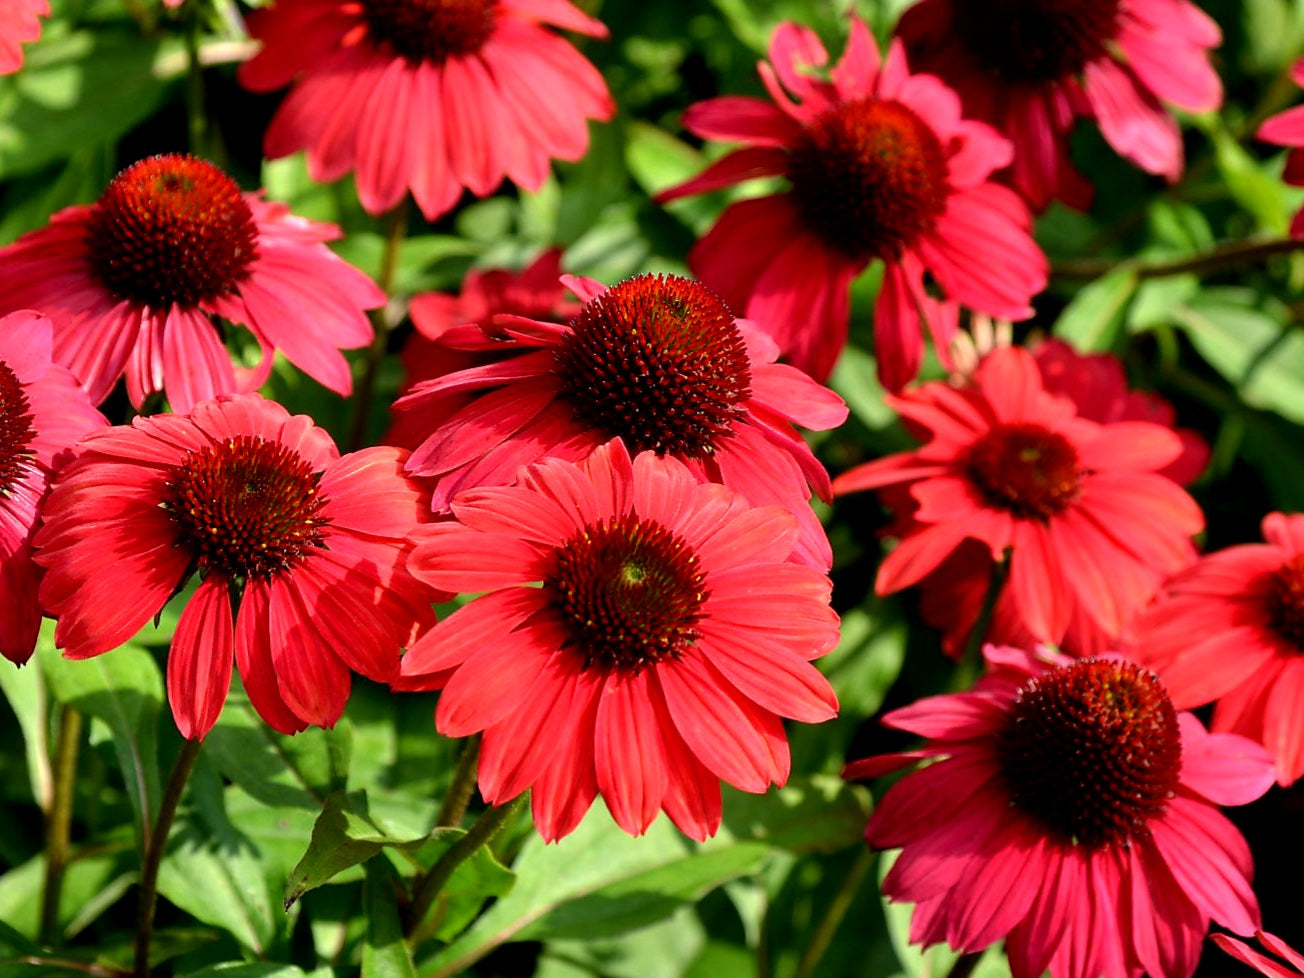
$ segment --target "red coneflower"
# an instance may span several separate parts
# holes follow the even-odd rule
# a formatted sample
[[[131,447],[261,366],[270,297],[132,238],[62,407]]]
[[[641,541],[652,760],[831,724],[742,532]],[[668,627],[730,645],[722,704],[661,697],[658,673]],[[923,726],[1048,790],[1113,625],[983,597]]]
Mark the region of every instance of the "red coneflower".
[[[1182,441],[1166,427],[1136,420],[1102,424],[1081,417],[1072,401],[1046,393],[1036,360],[1024,348],[1000,347],[983,359],[967,389],[935,382],[887,399],[913,429],[927,434],[929,440],[917,450],[887,457],[850,470],[834,481],[835,493],[885,488],[898,512],[900,542],[879,567],[875,588],[884,595],[918,583],[970,540],[982,546],[991,562],[998,562],[1011,550],[1008,589],[1019,620],[1037,642],[1060,643],[1076,615],[1088,618],[1103,634],[1118,635],[1129,618],[1154,595],[1165,578],[1195,560],[1191,537],[1203,528],[1203,514],[1188,494],[1159,472],[1182,453]]]
[[[1106,425],[1126,421],[1147,421],[1170,428],[1184,446],[1180,457],[1156,471],[1183,486],[1197,479],[1211,455],[1208,445],[1195,430],[1175,427],[1174,407],[1155,394],[1129,389],[1121,363],[1110,354],[1080,354],[1060,339],[1040,342],[1032,351],[1046,392],[1071,398],[1080,416]],[[948,654],[959,658],[980,615],[996,564],[985,544],[967,540],[920,582],[920,614],[929,624],[944,630],[943,647]],[[1068,627],[1059,644],[1062,652],[1082,656],[1119,648],[1121,633],[1105,631],[1098,622],[1078,609],[1071,615]],[[984,638],[997,644],[1030,645],[1038,641],[1024,626],[1011,590],[1000,593]],[[908,526],[901,527],[901,536],[910,533]],[[1132,607],[1140,611],[1140,595]]]
[[[944,941],[957,950],[978,951],[1003,938],[1013,978],[1116,978],[1189,978],[1211,919],[1243,935],[1260,925],[1249,846],[1215,806],[1248,804],[1272,785],[1272,761],[1261,747],[1234,735],[1208,733],[1191,714],[1178,714],[1155,675],[1119,658],[1072,659],[988,645],[986,674],[970,692],[935,696],[887,714],[885,724],[928,738],[919,751],[870,758],[849,764],[844,777],[873,777],[927,760],[931,762],[886,790],[869,822],[865,836],[874,848],[902,850],[882,886],[890,899],[915,903],[910,942],[928,945]]]
[[[370,214],[388,212],[410,190],[426,218],[432,220],[454,207],[464,187],[479,197],[491,194],[506,177],[525,189],[537,190],[547,175],[550,159],[577,160],[588,150],[588,119],[607,120],[615,109],[601,75],[577,50],[542,24],[605,38],[606,27],[563,0],[280,0],[249,18],[250,32],[264,48],[237,73],[244,86],[263,92],[294,84],[265,135],[265,152],[272,159],[307,149],[309,174],[317,181],[332,181],[354,170],[359,201]]]
[[[1015,187],[1040,211],[1054,197],[1081,208],[1090,202],[1091,186],[1069,162],[1068,136],[1078,118],[1093,119],[1113,149],[1144,170],[1175,181],[1183,169],[1183,147],[1177,124],[1163,102],[1194,112],[1215,111],[1222,102],[1222,86],[1207,54],[1222,41],[1219,26],[1195,4],[1181,0],[994,0],[980,4],[964,0],[923,0],[904,12],[897,29],[916,68],[936,74],[962,94],[966,114],[996,126],[1015,146],[1009,175]]]
[[[430,619],[430,593],[406,571],[410,530],[429,513],[428,497],[401,473],[407,453],[398,448],[375,447],[341,457],[327,432],[255,393],[202,403],[188,416],[158,415],[87,437],[59,477],[45,507],[36,560],[45,568],[40,601],[58,621],[54,642],[72,659],[100,655],[127,641],[198,573],[199,585],[181,613],[168,655],[168,699],[182,736],[200,739],[213,727],[227,695],[234,660],[254,708],[271,726],[283,732],[336,723],[350,694],[350,669],[382,682],[397,678],[400,651]]]
[[[637,836],[663,810],[685,833],[700,840],[716,832],[722,814],[718,778],[754,793],[787,781],[789,757],[782,716],[815,723],[835,715],[834,691],[809,661],[834,647],[838,628],[826,575],[788,559],[798,534],[795,521],[783,508],[751,506],[721,485],[705,484],[676,459],[644,451],[632,462],[621,440],[612,440],[578,464],[552,458],[526,470],[517,486],[469,490],[452,501],[453,520],[425,528],[408,564],[413,574],[436,588],[486,592],[431,629],[402,659],[404,688],[443,688],[435,716],[440,733],[458,738],[483,730],[478,783],[485,800],[497,805],[531,788],[534,819],[543,838],[554,841],[574,829],[599,792],[619,826]]]
[[[1031,218],[1023,201],[988,177],[1010,162],[1010,144],[987,125],[961,118],[959,98],[934,77],[910,74],[900,45],[894,44],[883,62],[866,25],[854,16],[846,52],[823,80],[828,54],[812,31],[790,22],[779,26],[770,45],[770,62],[758,67],[773,102],[731,95],[690,106],[683,124],[697,136],[752,144],[725,156],[699,176],[657,196],[662,202],[769,175],[786,176],[790,188],[782,193],[732,204],[689,254],[689,267],[735,309],[770,332],[793,363],[820,379],[827,378],[846,341],[851,281],[875,259],[884,262],[884,277],[875,312],[875,344],[880,378],[889,389],[899,389],[919,372],[925,324],[944,360],[956,329],[955,302],[990,315],[1018,319],[1031,315],[1030,299],[1046,284],[1047,263],[1031,236]],[[949,302],[938,302],[924,286],[928,275]]]
[[[165,393],[174,411],[183,412],[216,395],[252,390],[267,378],[274,350],[328,388],[344,395],[351,391],[350,369],[340,350],[367,345],[373,332],[364,310],[382,305],[386,297],[365,275],[332,253],[323,243],[339,237],[338,228],[293,216],[286,207],[244,192],[215,165],[192,157],[174,154],[144,159],[118,174],[95,205],[70,207],[54,215],[49,225],[0,250],[0,312],[31,308],[48,315],[54,324],[54,359],[74,372],[95,403],[102,402],[125,373],[129,398],[138,409],[151,394]],[[215,316],[247,327],[263,351],[262,363],[252,371],[234,368]]]
[[[22,312],[0,317],[0,654],[20,665],[28,660],[34,648],[43,614],[37,598],[39,575],[32,558],[32,537],[55,463],[85,434],[108,424],[105,418],[95,410],[71,373],[51,361],[51,327],[48,320],[34,313]]]
[[[1159,673],[1180,708],[1193,708],[1216,700],[1212,724],[1215,730],[1236,732],[1261,743],[1276,757],[1279,783],[1289,785],[1304,775],[1304,717],[1298,707],[1304,694],[1304,514],[1272,513],[1262,521],[1265,543],[1235,546],[1206,556],[1165,584],[1159,598],[1139,616],[1130,632],[1125,652]]]
[[[801,524],[800,553],[823,569],[832,563],[828,540],[809,503],[812,491],[827,499],[829,477],[792,424],[819,430],[839,425],[848,411],[840,398],[791,366],[775,363],[777,348],[762,332],[735,317],[713,292],[692,280],[670,275],[640,275],[608,288],[589,279],[563,278],[585,304],[567,326],[503,315],[487,328],[475,324],[446,331],[439,342],[447,348],[475,353],[487,362],[420,384],[394,405],[399,415],[409,411],[420,418],[427,435],[407,463],[410,474],[438,478],[432,499],[439,510],[462,488],[510,483],[523,466],[548,456],[576,461],[610,438],[620,437],[633,452],[648,450],[681,459],[700,480],[726,484],[756,505],[783,505]]]

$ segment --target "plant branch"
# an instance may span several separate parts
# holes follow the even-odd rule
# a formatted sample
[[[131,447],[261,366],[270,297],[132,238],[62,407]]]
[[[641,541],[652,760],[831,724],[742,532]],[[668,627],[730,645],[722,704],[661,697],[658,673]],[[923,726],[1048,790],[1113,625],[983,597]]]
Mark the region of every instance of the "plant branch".
[[[1091,258],[1062,260],[1052,264],[1051,273],[1054,278],[1077,280],[1089,280],[1098,278],[1123,265],[1133,268],[1140,279],[1210,272],[1258,262],[1276,255],[1304,250],[1304,239],[1255,239],[1225,243],[1202,254],[1165,261],[1119,261]]]
[[[435,825],[445,827],[455,827],[460,826],[476,786],[476,775],[479,745],[479,735],[473,735],[465,741],[450,786],[439,811]]]
[[[856,858],[817,926],[801,955],[792,978],[814,978],[818,966],[842,922],[872,864],[875,852],[867,845],[862,845]]]
[[[69,861],[69,849],[75,779],[81,737],[84,723],[82,714],[71,706],[64,706],[60,717],[50,805],[46,813],[45,872],[39,932],[40,943],[48,945],[53,942],[58,923],[58,914],[63,878]]]
[[[141,870],[139,915],[135,943],[135,978],[147,978],[149,971],[149,956],[157,897],[157,885],[158,875],[169,834],[188,781],[199,755],[200,744],[198,740],[185,739],[169,776],[155,823],[147,844]]]
[[[417,879],[411,904],[408,909],[405,932],[413,941],[414,947],[427,938],[421,927],[436,898],[455,870],[491,840],[497,833],[523,806],[528,793],[523,794],[504,805],[492,807],[483,812],[467,833],[461,838],[431,867],[430,871]]]
[[[982,956],[982,952],[970,952],[962,955],[958,958],[948,973],[947,978],[968,978],[973,972]]]

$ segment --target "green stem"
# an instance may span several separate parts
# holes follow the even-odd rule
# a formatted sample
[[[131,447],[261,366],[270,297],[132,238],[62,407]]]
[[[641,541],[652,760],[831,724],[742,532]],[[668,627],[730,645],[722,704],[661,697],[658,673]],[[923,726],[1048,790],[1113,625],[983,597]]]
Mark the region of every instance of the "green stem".
[[[39,934],[41,944],[52,944],[58,924],[58,911],[63,879],[69,860],[69,848],[76,770],[83,724],[82,713],[66,705],[61,712],[53,774],[52,794],[49,809],[46,814],[45,871]]]
[[[201,17],[198,4],[192,0],[181,10],[185,19],[184,34],[187,59],[187,76],[186,95],[189,147],[192,154],[206,158],[208,147],[208,124],[202,62],[200,49]]]
[[[395,323],[388,303],[370,314],[374,331],[373,340],[365,356],[362,373],[354,390],[355,408],[348,437],[349,450],[354,451],[362,447],[365,440],[376,381],[388,344],[389,334]],[[397,272],[399,253],[407,232],[408,202],[406,197],[387,216],[385,246],[377,280],[378,287],[390,298]]]
[[[448,791],[441,806],[435,825],[443,827],[455,827],[460,826],[476,786],[476,777],[479,743],[479,735],[473,735],[464,742],[461,754]]]
[[[1202,254],[1173,260],[1152,262],[1136,261],[1131,262],[1089,258],[1058,261],[1052,265],[1052,277],[1064,279],[1085,280],[1096,279],[1123,265],[1131,266],[1141,279],[1211,272],[1254,263],[1279,254],[1287,254],[1304,249],[1304,240],[1290,238],[1265,240],[1259,239],[1226,243]]]
[[[815,931],[807,943],[791,978],[813,978],[820,962],[831,943],[873,862],[874,851],[864,844],[842,883],[819,922]]]
[[[430,936],[424,932],[422,925],[435,900],[454,871],[494,837],[497,833],[523,806],[529,794],[522,794],[505,805],[492,807],[483,812],[467,833],[460,839],[431,867],[430,871],[416,880],[412,903],[408,909],[405,932],[412,940],[413,946],[417,946]]]
[[[982,956],[982,952],[970,952],[960,956],[949,971],[947,978],[969,978],[975,969]]]
[[[170,831],[187,784],[200,752],[200,741],[185,739],[168,779],[153,828],[147,843],[141,870],[139,914],[135,943],[135,978],[147,978],[149,971],[149,954],[153,931],[158,875]]]

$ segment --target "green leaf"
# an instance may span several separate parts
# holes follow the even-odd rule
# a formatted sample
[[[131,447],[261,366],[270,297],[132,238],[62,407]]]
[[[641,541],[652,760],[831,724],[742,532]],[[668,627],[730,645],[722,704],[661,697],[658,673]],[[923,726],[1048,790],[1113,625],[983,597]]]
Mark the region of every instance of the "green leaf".
[[[1081,352],[1097,352],[1111,349],[1124,322],[1124,313],[1137,289],[1139,280],[1134,269],[1125,265],[1120,266],[1081,289],[1063,310],[1053,329],[1054,335],[1068,342]]]
[[[758,841],[799,854],[839,851],[861,842],[870,810],[867,791],[836,776],[817,776],[809,779],[796,779],[783,788],[758,795],[745,793],[725,786],[724,825],[735,838]]]
[[[396,898],[401,883],[383,861],[375,861],[368,864],[363,888],[367,930],[362,951],[361,978],[417,978],[409,946],[404,938]]]
[[[839,701],[838,716],[818,725],[797,725],[791,730],[790,743],[793,770],[834,774],[840,771],[857,730],[866,719],[877,713],[888,690],[899,675],[905,656],[907,629],[902,621],[887,619],[877,613],[883,607],[877,604],[874,614],[862,607],[852,608],[842,617],[840,642],[835,649],[815,663],[833,686]]]
[[[154,658],[141,648],[131,645],[85,660],[66,660],[53,647],[51,631],[46,629],[38,643],[36,658],[55,699],[106,725],[111,734],[115,750],[138,826],[152,820],[153,806],[160,792],[157,734],[158,721],[163,701],[163,679]]]
[[[0,80],[0,173],[7,177],[36,170],[89,146],[110,143],[153,113],[169,89],[152,73],[156,58],[179,47],[179,41],[161,42],[139,36],[139,32],[104,27],[61,34],[52,32],[28,50],[23,71]]]
[[[296,806],[318,811],[329,792],[343,787],[347,779],[348,758],[351,751],[347,726],[342,724],[334,732],[313,727],[293,736],[280,735],[270,729],[258,716],[243,693],[233,690],[217,723],[204,740],[205,755],[216,764],[221,773],[253,797],[271,806]]]
[[[1217,168],[1228,191],[1236,202],[1255,218],[1261,228],[1279,235],[1286,235],[1293,210],[1288,200],[1286,189],[1278,177],[1268,170],[1267,166],[1254,158],[1233,136],[1218,117],[1200,117],[1206,120],[1205,127],[1214,145]]]
[[[293,965],[269,962],[246,963],[242,962],[221,962],[178,977],[181,978],[306,978],[311,975],[315,978],[329,978],[333,973],[329,967],[319,968],[312,972],[306,972]]]
[[[783,798],[769,818],[756,821],[740,815],[744,832],[762,826],[771,839],[738,838],[727,829],[700,847],[684,837],[665,819],[656,820],[642,838],[630,838],[598,807],[591,811],[572,834],[553,844],[546,844],[537,836],[531,836],[513,866],[518,878],[513,890],[497,902],[453,943],[419,966],[425,978],[443,978],[457,974],[501,944],[510,940],[584,938],[622,933],[659,921],[725,882],[759,871],[774,851],[772,843],[810,845],[808,810]],[[857,838],[863,827],[863,813],[857,817]],[[830,824],[848,825],[844,814]],[[801,788],[788,797],[797,799]]]
[[[1289,327],[1272,314],[1273,306],[1264,302],[1251,290],[1228,288],[1207,291],[1173,312],[1175,319],[1207,362],[1240,391],[1241,398],[1247,405],[1273,411],[1296,423],[1304,423],[1304,330]]]
[[[93,855],[73,859],[67,866],[61,891],[57,918],[61,931],[66,935],[73,933],[86,923],[87,907],[106,891],[122,893],[124,873],[130,875],[129,860],[123,858],[127,845],[106,844],[104,850]],[[0,921],[31,940],[37,938],[45,870],[45,856],[39,855],[0,876]],[[92,915],[103,911],[106,907],[100,906]]]
[[[268,888],[258,851],[233,828],[219,829],[210,824],[200,827],[191,816],[175,828],[159,872],[158,891],[165,898],[200,921],[228,932],[244,947],[256,954],[263,953],[279,931],[285,919]]]
[[[324,807],[314,824],[307,851],[288,879],[284,902],[287,909],[308,891],[322,885],[346,870],[361,865],[388,847],[409,850],[417,849],[428,838],[425,833],[409,836],[392,836],[369,815],[366,792],[351,792],[335,791],[326,798]],[[441,829],[435,833],[462,835],[461,830]]]
[[[503,897],[513,888],[517,874],[501,864],[489,847],[482,847],[471,857],[459,865],[443,886],[432,905],[430,916],[436,922],[431,932],[436,939],[446,942],[451,941],[473,921],[489,899]],[[429,870],[465,832],[461,830],[437,830],[431,837],[411,854],[422,870]]]
[[[0,688],[14,712],[23,736],[27,770],[33,798],[42,809],[48,809],[52,792],[52,779],[48,739],[49,719],[46,702],[46,686],[38,666],[33,663],[21,668],[0,667]]]

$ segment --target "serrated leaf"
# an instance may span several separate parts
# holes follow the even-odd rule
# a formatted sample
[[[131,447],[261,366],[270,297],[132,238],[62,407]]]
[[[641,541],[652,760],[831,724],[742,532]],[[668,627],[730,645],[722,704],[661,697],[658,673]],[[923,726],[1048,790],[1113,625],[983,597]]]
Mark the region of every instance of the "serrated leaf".
[[[783,788],[758,795],[745,793],[725,786],[724,825],[735,838],[758,841],[799,854],[838,851],[857,844],[862,839],[870,808],[866,791],[835,776],[818,776],[808,779],[796,779]]]
[[[1124,264],[1082,288],[1067,305],[1053,327],[1054,335],[1068,342],[1081,352],[1102,352],[1111,349],[1123,325],[1125,311],[1137,289],[1139,280],[1134,269]]]
[[[327,882],[344,871],[363,864],[387,848],[414,850],[426,841],[428,835],[392,836],[369,815],[365,792],[350,792],[336,791],[329,795],[314,825],[307,850],[287,881],[284,903],[287,909],[305,893]],[[456,829],[436,829],[436,835],[460,837],[464,832]]]
[[[157,727],[164,697],[162,676],[153,656],[132,644],[86,660],[67,660],[53,648],[51,631],[46,629],[38,643],[36,659],[55,699],[106,725],[111,735],[138,827],[153,818],[153,807],[159,795],[160,774],[158,760]]]

